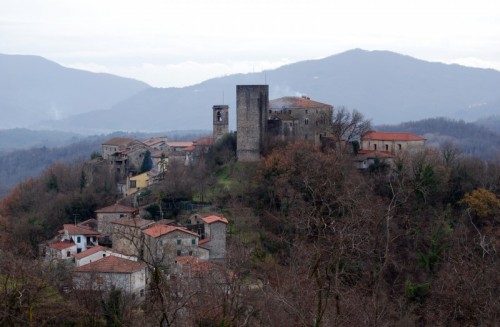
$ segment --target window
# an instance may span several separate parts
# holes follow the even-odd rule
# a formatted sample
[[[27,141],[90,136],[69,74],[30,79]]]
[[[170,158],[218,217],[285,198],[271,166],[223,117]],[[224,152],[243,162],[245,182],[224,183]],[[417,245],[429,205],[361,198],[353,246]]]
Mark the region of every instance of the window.
[[[387,143],[385,146],[385,150],[388,151],[389,150],[389,146]]]
[[[144,297],[144,289],[141,289],[140,292],[140,296],[143,297]]]
[[[181,240],[179,239],[177,239],[177,245],[180,245],[181,244]]]
[[[177,250],[177,256],[181,256],[181,250]]]
[[[192,256],[193,252],[194,251],[189,251],[189,255]]]
[[[402,149],[402,145],[400,144],[398,144],[398,149],[401,150]]]
[[[219,110],[216,115],[217,116],[217,120],[218,122],[222,122],[222,114]]]
[[[96,282],[98,285],[102,285],[103,283],[103,278],[102,276],[98,276],[97,278],[96,276]]]
[[[130,180],[130,184],[129,187],[132,188],[136,188],[136,181],[134,180]]]
[[[106,255],[107,254],[103,253],[103,257],[106,257]]]
[[[80,243],[81,241],[81,237],[79,236],[77,236],[77,243]]]
[[[70,257],[71,254],[70,251],[67,251],[66,253],[67,257]]]
[[[308,125],[309,121],[307,117],[304,122],[305,125]]]
[[[374,144],[374,150],[377,150],[377,144]]]
[[[192,239],[192,243],[191,241],[192,245],[194,245],[196,244],[196,239]]]
[[[308,114],[308,110],[306,108],[305,113],[306,114]]]

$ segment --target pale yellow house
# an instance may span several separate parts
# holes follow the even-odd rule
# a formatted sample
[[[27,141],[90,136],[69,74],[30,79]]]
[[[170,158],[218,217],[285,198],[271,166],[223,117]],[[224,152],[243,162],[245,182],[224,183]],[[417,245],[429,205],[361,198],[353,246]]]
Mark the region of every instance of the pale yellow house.
[[[127,181],[126,194],[127,196],[137,192],[142,189],[146,188],[149,184],[149,177],[146,171],[145,173],[139,174],[135,176],[129,177],[128,176]]]

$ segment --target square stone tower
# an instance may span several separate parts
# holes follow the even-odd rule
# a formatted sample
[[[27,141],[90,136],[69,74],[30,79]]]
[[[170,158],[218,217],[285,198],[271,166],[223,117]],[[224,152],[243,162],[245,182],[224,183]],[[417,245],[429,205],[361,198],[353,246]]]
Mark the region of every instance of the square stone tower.
[[[229,106],[225,105],[213,105],[213,143],[217,142],[221,138],[228,133],[228,114]]]
[[[269,89],[268,85],[237,85],[236,106],[237,104],[237,160],[250,162],[259,160],[262,151],[264,147],[267,133],[267,127],[269,100]]]

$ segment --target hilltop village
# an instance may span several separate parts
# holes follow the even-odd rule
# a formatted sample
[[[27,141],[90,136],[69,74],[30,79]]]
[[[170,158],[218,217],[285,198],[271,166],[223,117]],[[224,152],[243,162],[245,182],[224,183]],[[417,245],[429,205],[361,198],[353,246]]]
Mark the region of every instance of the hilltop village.
[[[95,218],[84,221],[63,225],[58,235],[41,246],[42,254],[47,262],[62,261],[73,265],[73,288],[84,290],[100,290],[119,289],[140,299],[146,297],[148,286],[152,281],[152,272],[159,271],[169,277],[190,278],[204,271],[217,270],[217,265],[224,262],[226,255],[226,239],[229,221],[219,210],[207,204],[196,210],[189,210],[182,220],[162,219],[145,219],[144,207],[150,203],[137,201],[150,193],[149,188],[161,179],[172,164],[190,165],[229,133],[229,107],[225,105],[213,105],[213,135],[195,141],[171,142],[165,137],[157,137],[142,141],[128,138],[112,138],[102,144],[102,160],[113,173],[122,197],[117,203],[95,210]],[[285,97],[269,101],[267,85],[238,85],[236,89],[237,95],[237,139],[236,150],[237,160],[241,162],[257,162],[271,140],[283,142],[304,141],[312,147],[348,145],[352,148],[351,140],[340,139],[332,134],[333,106],[312,100],[308,97]],[[370,131],[361,136],[356,154],[351,150],[353,165],[360,169],[367,169],[378,160],[390,165],[394,156],[405,152],[424,148],[425,138],[406,133],[387,133]]]
[[[498,246],[500,170],[498,162],[488,162],[462,155],[452,144],[438,148],[426,145],[426,138],[408,133],[372,131],[370,122],[359,113],[303,96],[289,96],[270,100],[268,85],[237,85],[236,91],[236,132],[229,129],[230,108],[220,103],[207,108],[212,115],[212,134],[194,140],[174,141],[163,135],[147,138],[113,137],[99,143],[100,151],[92,152],[87,160],[50,165],[39,177],[23,181],[0,203],[0,326],[179,326],[183,327],[288,326],[362,326],[385,325],[494,326],[498,318]]]

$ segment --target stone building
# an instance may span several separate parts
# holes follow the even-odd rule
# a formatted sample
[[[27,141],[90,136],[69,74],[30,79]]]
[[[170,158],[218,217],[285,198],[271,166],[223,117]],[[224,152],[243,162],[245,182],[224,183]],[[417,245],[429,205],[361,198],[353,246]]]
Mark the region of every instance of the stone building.
[[[102,208],[95,211],[97,218],[97,231],[105,236],[111,235],[111,223],[119,219],[124,218],[134,218],[138,214],[138,210],[139,209],[122,205],[117,203],[113,205]]]
[[[142,258],[144,250],[144,236],[143,231],[151,226],[156,222],[140,218],[122,218],[111,223],[112,230],[111,234],[113,249],[120,253],[131,256]]]
[[[409,133],[380,132],[375,132],[371,131],[362,136],[361,141],[361,150],[381,151],[385,151],[393,155],[396,155],[401,153],[423,149],[425,145],[426,139],[420,136]]]
[[[214,105],[213,108],[213,143],[217,142],[221,138],[228,133],[229,124],[228,121],[229,106],[225,105]]]
[[[306,140],[320,146],[322,138],[331,134],[331,125],[333,114],[333,106],[315,101],[307,97],[283,97],[269,102],[268,95],[268,85],[237,85],[237,161],[258,161],[265,146],[270,138],[275,137],[285,141]]]
[[[97,290],[108,291],[114,288],[118,289],[128,294],[136,295],[140,298],[144,297],[147,283],[147,267],[145,263],[130,260],[114,256],[106,256],[100,260],[76,267],[73,271],[73,284],[75,289],[84,290]]]
[[[203,251],[198,247],[199,235],[183,227],[159,224],[155,224],[143,231],[144,237],[144,259],[149,262],[168,268],[173,262],[174,264],[173,258],[183,256],[199,256],[198,251]]]
[[[228,222],[226,218],[215,215],[211,215],[211,216],[200,218],[204,224],[204,239],[200,241],[200,245],[209,250],[209,259],[211,260],[224,259],[226,255],[226,229]]]
[[[284,97],[270,101],[269,106],[269,115],[268,128],[270,136],[277,136],[284,140],[306,140],[311,141],[316,145],[321,145],[321,138],[331,133],[331,124],[333,112],[333,106],[312,100],[308,97],[303,96],[301,97]]]
[[[265,145],[267,130],[268,111],[269,99],[269,89],[268,85],[237,85],[236,103],[237,105],[237,157],[238,161],[258,161]]]

